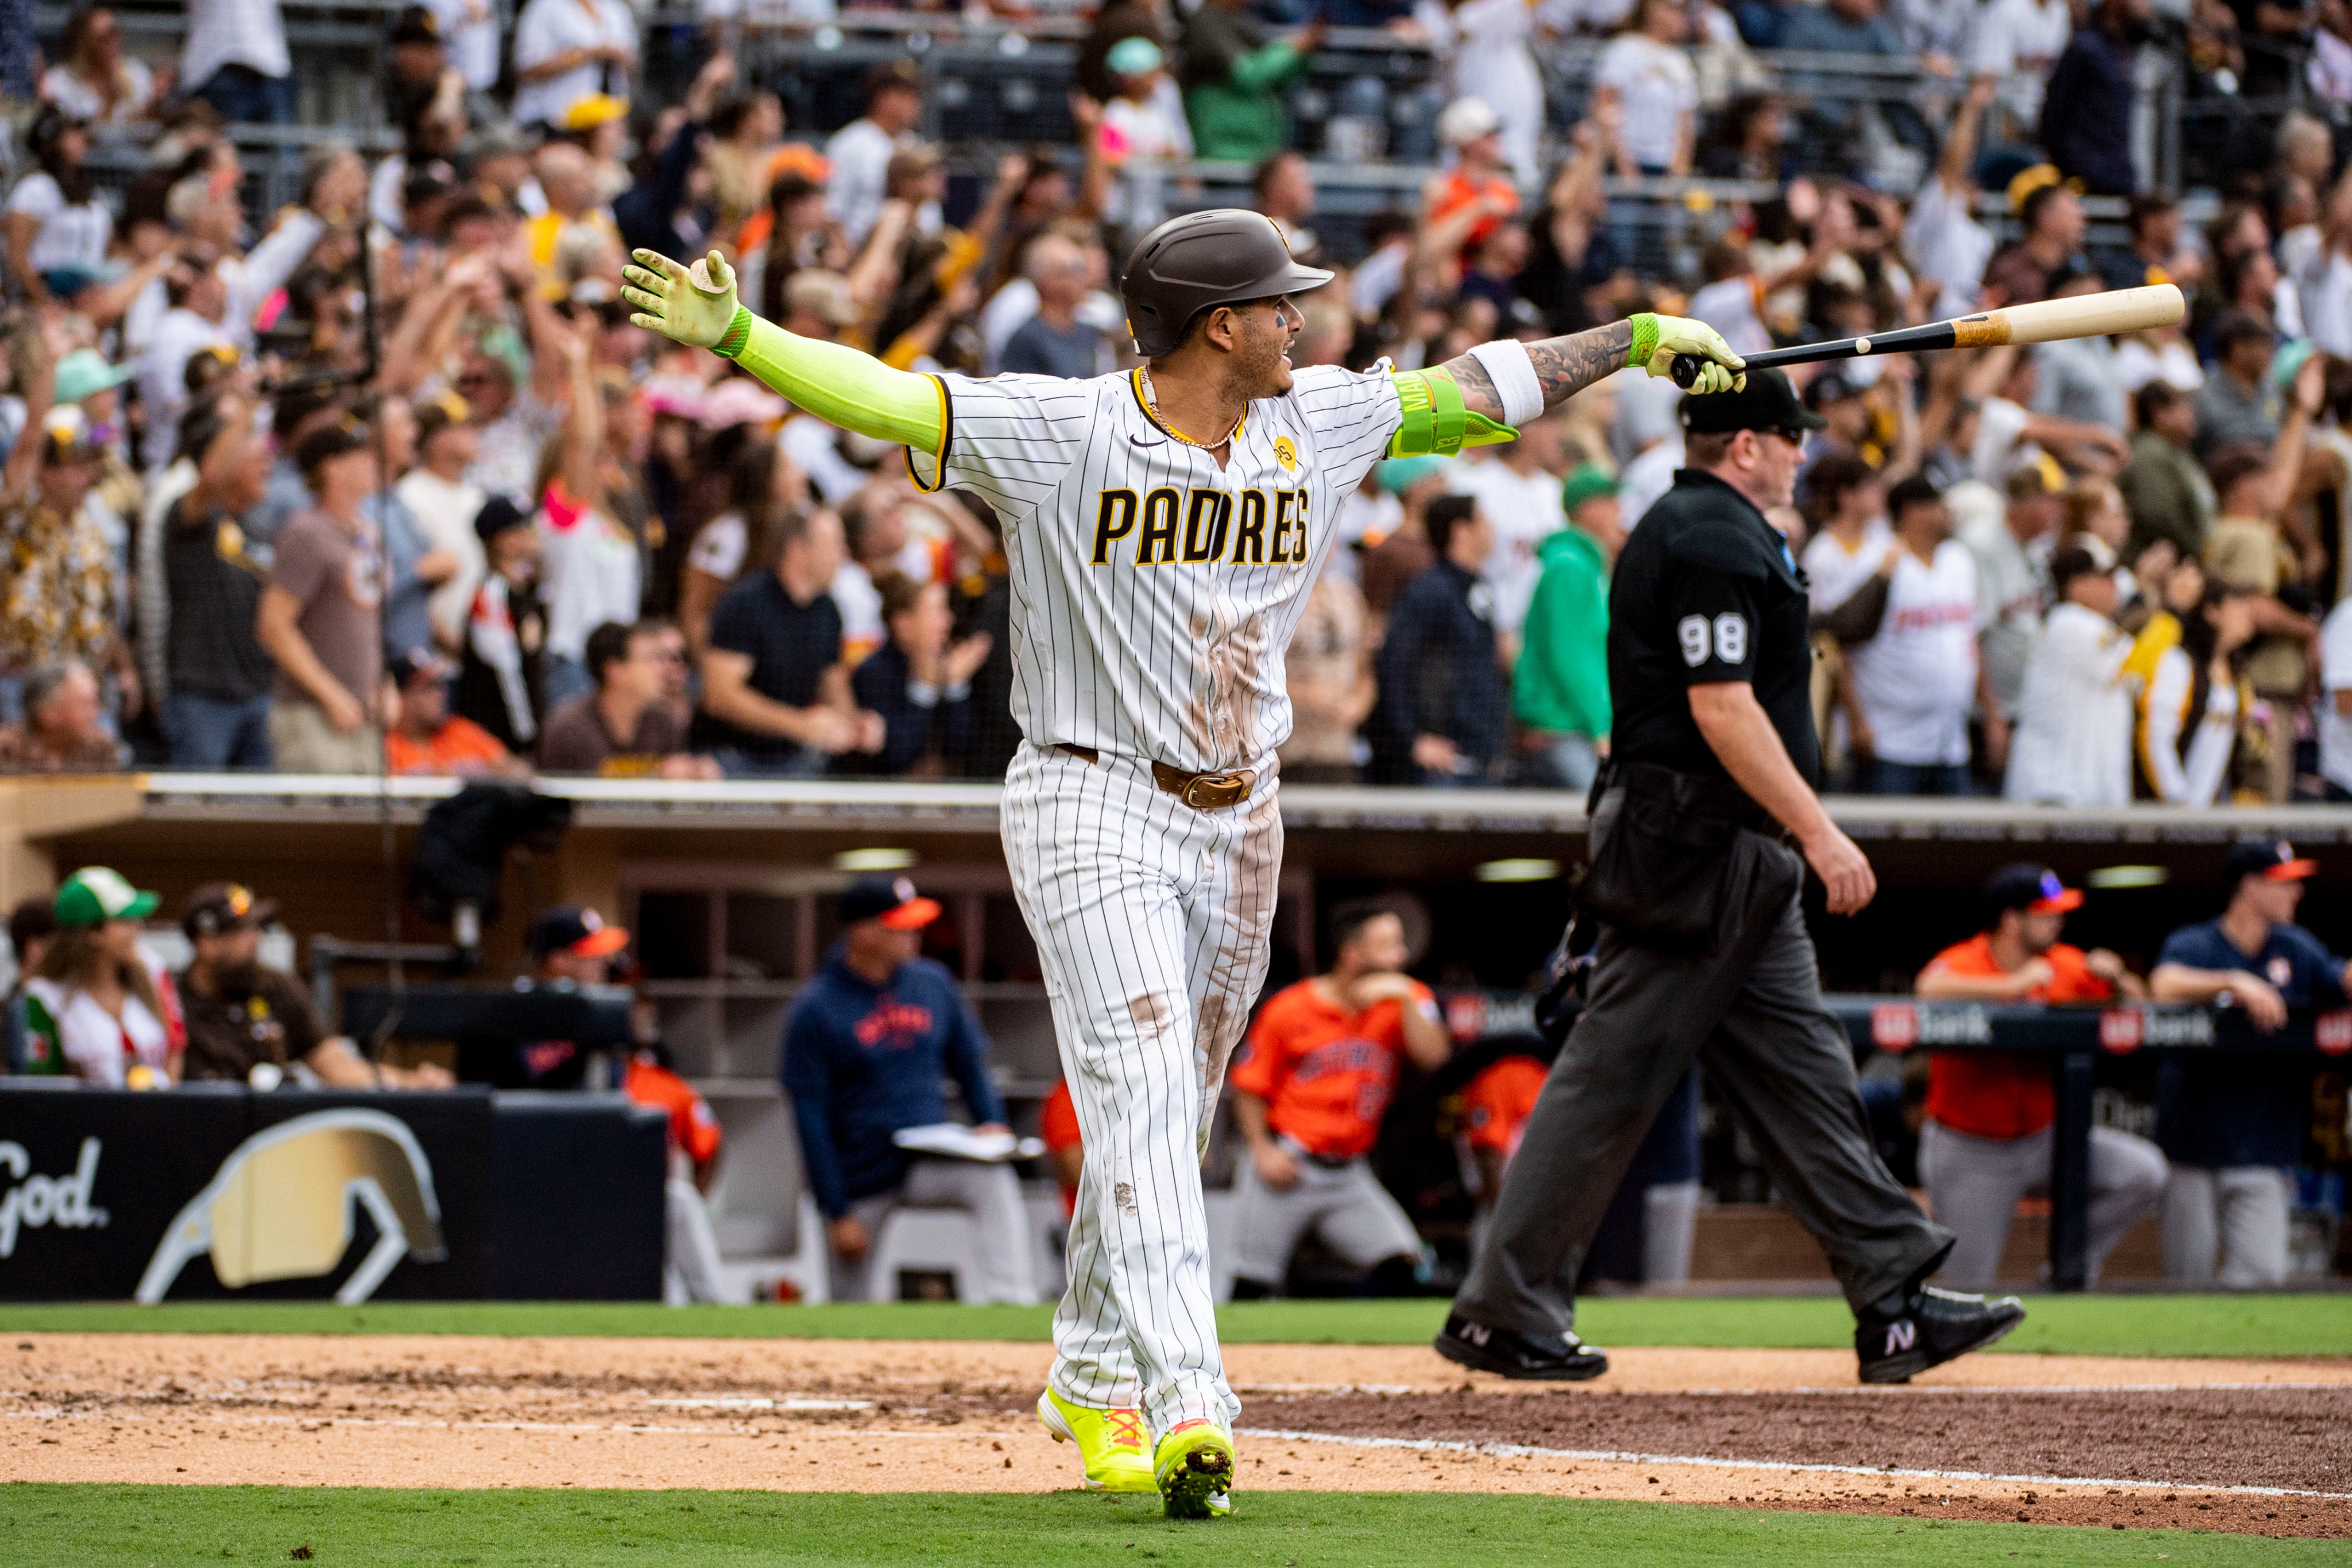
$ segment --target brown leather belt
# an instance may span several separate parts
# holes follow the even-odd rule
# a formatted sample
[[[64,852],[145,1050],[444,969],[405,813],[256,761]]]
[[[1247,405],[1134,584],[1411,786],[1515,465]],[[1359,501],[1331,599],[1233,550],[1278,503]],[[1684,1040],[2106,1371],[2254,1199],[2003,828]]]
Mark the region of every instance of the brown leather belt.
[[[1198,810],[1221,810],[1247,800],[1255,786],[1255,772],[1247,770],[1213,773],[1188,772],[1155,760],[1150,765],[1156,786]],[[1057,742],[1055,748],[1091,765],[1098,764],[1099,753],[1094,748]]]

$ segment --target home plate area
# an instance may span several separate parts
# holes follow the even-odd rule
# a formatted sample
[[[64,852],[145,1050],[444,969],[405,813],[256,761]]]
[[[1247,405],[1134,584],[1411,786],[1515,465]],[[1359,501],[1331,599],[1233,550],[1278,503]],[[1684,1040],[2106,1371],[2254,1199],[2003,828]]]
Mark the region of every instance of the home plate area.
[[[2025,1355],[1974,1356],[1899,1389],[1854,1386],[1850,1355],[1823,1351],[1619,1349],[1608,1378],[1576,1387],[1516,1385],[1459,1372],[1421,1347],[1245,1345],[1230,1349],[1228,1368],[1243,1400],[1238,1499],[1258,1490],[1489,1491],[1876,1514],[2345,1538],[2352,1529],[2352,1361],[2178,1361]],[[1072,1487],[1076,1458],[1040,1430],[1030,1412],[1049,1354],[1035,1343],[36,1333],[0,1347],[0,1447],[7,1479],[320,1485],[1030,1491]]]

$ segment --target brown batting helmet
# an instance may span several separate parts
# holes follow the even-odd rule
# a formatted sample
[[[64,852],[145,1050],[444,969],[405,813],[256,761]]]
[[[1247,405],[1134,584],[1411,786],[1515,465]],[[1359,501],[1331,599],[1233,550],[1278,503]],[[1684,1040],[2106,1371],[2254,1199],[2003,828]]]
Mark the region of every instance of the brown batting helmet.
[[[1169,219],[1147,235],[1131,254],[1122,285],[1129,326],[1139,351],[1149,358],[1173,352],[1194,317],[1206,308],[1305,291],[1330,281],[1332,272],[1297,264],[1273,220],[1255,211],[1227,208],[1201,211]]]

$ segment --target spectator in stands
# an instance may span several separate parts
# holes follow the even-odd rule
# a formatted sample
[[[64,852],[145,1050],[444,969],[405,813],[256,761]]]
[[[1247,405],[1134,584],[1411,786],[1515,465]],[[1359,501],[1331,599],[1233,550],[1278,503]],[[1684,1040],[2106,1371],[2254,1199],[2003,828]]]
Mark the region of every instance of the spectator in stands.
[[[90,282],[111,280],[121,269],[110,269],[109,254],[114,222],[86,166],[90,134],[85,122],[53,106],[42,110],[26,133],[26,145],[38,167],[16,182],[5,203],[5,250],[9,272],[28,298],[39,302],[58,294],[69,298]]]
[[[22,681],[23,722],[0,726],[0,774],[59,774],[115,772],[121,768],[121,744],[107,731],[98,681],[88,665],[75,659],[37,666]]]
[[[840,899],[844,936],[795,1001],[784,1029],[780,1077],[793,1109],[810,1190],[826,1223],[834,1300],[864,1301],[874,1293],[868,1268],[890,1215],[902,1204],[969,1209],[979,1230],[972,1251],[984,1301],[1027,1302],[1036,1299],[1031,1237],[1011,1165],[912,1155],[894,1140],[903,1131],[949,1122],[941,1082],[951,1075],[981,1136],[1008,1134],[1003,1104],[987,1066],[988,1040],[961,990],[944,967],[920,955],[921,933],[941,912],[907,879],[872,877],[855,882]]]
[[[121,22],[110,9],[87,4],[69,16],[58,39],[58,60],[44,72],[40,84],[40,99],[58,107],[67,117],[98,126],[121,128],[152,118],[161,92],[156,76],[145,63],[122,54]],[[167,90],[173,72],[166,67],[161,86]]]
[[[787,513],[776,526],[779,551],[773,569],[745,578],[721,597],[712,612],[709,645],[704,657],[702,706],[718,733],[719,762],[730,777],[809,777],[824,771],[832,758],[853,751],[874,752],[883,742],[880,716],[855,708],[846,668],[840,661],[843,618],[828,590],[845,555],[841,519],[828,509]]]
[[[1974,560],[1979,598],[1979,625],[1987,686],[2001,717],[2013,723],[2021,699],[2026,668],[2052,600],[2044,562],[2050,544],[2065,518],[2065,498],[2054,465],[2038,462],[2014,468],[2002,486],[2004,504],[2000,509],[1977,508],[1954,533]],[[1989,758],[1996,773],[2003,764],[2002,756]]]
[[[2124,683],[2124,668],[2133,643],[2114,622],[2119,596],[2116,578],[2084,549],[2070,544],[2054,554],[2050,570],[2057,600],[2028,661],[2008,762],[2004,793],[2011,800],[2104,808],[2126,806],[2131,799],[2132,692]]]
[[[880,213],[886,194],[887,170],[893,155],[919,144],[915,131],[922,113],[922,78],[912,60],[900,60],[876,67],[866,78],[866,112],[833,135],[824,150],[830,172],[827,188],[831,214],[852,246],[863,244]]]
[[[1996,142],[2032,143],[2042,112],[2045,80],[2066,47],[2072,29],[2072,16],[2064,0],[1996,0],[1979,10],[1969,31],[1967,69],[1974,78],[1997,83],[1996,108],[2004,118],[1992,137]]]
[[[536,586],[541,541],[529,516],[504,496],[493,495],[475,518],[475,529],[483,545],[487,570],[468,612],[453,710],[480,725],[511,751],[523,752],[536,741],[546,708],[541,674],[546,621]]]
[[[1276,37],[1249,10],[1246,0],[1204,0],[1186,22],[1182,47],[1184,103],[1198,157],[1257,162],[1283,150],[1291,140],[1288,117],[1279,89],[1305,68],[1325,29],[1319,19],[1291,34]]]
[[[2199,569],[2194,580],[2203,585],[2198,601],[2179,615],[2178,643],[2155,650],[2139,705],[2135,756],[2139,768],[2139,789],[2147,795],[2168,804],[2209,806],[2220,800],[2240,771],[2240,739],[2253,705],[2251,691],[2240,674],[2244,650],[2255,633],[2252,597],[2221,581],[2207,581]]]
[[[2326,799],[2335,802],[2352,801],[2352,598],[2346,598],[2329,612],[2324,622],[2321,642],[2317,717],[2319,769]]]
[[[2011,201],[2023,232],[2020,238],[1993,256],[1984,272],[1984,286],[2003,304],[2020,304],[2052,298],[2053,280],[2087,269],[2081,253],[2086,221],[2079,196],[2062,181],[2057,172],[2045,164],[2020,174],[2011,184]]]
[[[561,441],[542,459],[541,584],[547,612],[544,681],[547,702],[553,706],[593,687],[583,659],[586,634],[607,621],[635,619],[642,601],[643,533],[648,515],[637,457],[648,420],[629,376],[619,369],[593,365],[593,346],[583,334],[567,344],[572,394]]]
[[[2236,1054],[2204,1060],[2170,1052],[2158,1071],[2157,1136],[2173,1166],[2163,1214],[2167,1277],[2179,1283],[2238,1289],[2275,1288],[2286,1280],[2290,1167],[2299,1163],[2312,1092],[2308,1059]],[[2317,868],[2284,840],[2234,843],[2223,861],[2229,900],[2220,918],[2175,930],[2164,942],[2150,983],[2158,1001],[2240,1007],[2258,1031],[2273,1032],[2286,1024],[2290,1009],[2342,1003],[2352,982],[2352,967],[2294,921],[2308,879]]]
[[[2216,361],[2196,396],[2194,450],[2202,458],[2220,448],[2247,442],[2268,446],[2278,435],[2283,410],[2280,390],[2270,378],[2274,334],[2266,323],[2249,312],[2239,310],[2224,315],[2214,329]]]
[[[750,570],[774,559],[778,524],[788,510],[806,508],[809,490],[807,476],[769,439],[731,439],[723,432],[707,446],[709,461],[716,465],[722,453],[733,452],[725,461],[726,506],[698,532],[680,576],[678,617],[688,644],[698,661],[707,649],[711,611],[720,597]],[[782,413],[782,399],[772,399],[775,416]],[[721,388],[742,383],[740,378]]]
[[[380,606],[383,576],[377,534],[362,511],[379,482],[373,444],[365,426],[348,419],[306,435],[296,455],[314,503],[291,519],[274,540],[275,558],[257,615],[257,637],[278,667],[269,724],[271,746],[279,768],[293,772],[372,774],[377,770],[383,698]]]
[[[1560,497],[1570,525],[1543,540],[1538,549],[1540,574],[1525,622],[1524,645],[1513,672],[1513,711],[1523,729],[1531,781],[1549,787],[1580,791],[1590,789],[1608,744],[1612,717],[1606,649],[1610,573],[1626,537],[1614,478],[1589,461],[1569,475]]]
[[[643,622],[629,625],[609,622],[597,628],[588,639],[588,664],[596,684],[594,691],[573,698],[551,714],[539,742],[537,758],[541,771],[631,778],[709,779],[720,776],[716,762],[688,751],[683,717],[666,699],[673,665],[682,673],[683,653],[671,645],[675,629],[663,622]]]
[[[322,1088],[432,1090],[449,1087],[456,1081],[446,1070],[429,1061],[412,1069],[383,1065],[362,1056],[352,1039],[322,1033],[302,987],[289,976],[259,961],[260,943],[278,907],[237,883],[215,883],[191,894],[180,925],[192,947],[190,965],[174,978],[184,1013],[186,1044],[180,1074],[184,1081],[227,1080],[272,1088],[284,1074],[312,1079]]]
[[[488,497],[467,476],[479,452],[479,439],[464,398],[446,391],[415,407],[416,461],[394,486],[394,494],[408,511],[430,550],[452,559],[455,569],[431,591],[428,612],[434,645],[453,653],[462,644],[469,606],[486,571],[486,556],[473,523]]]
[[[2246,653],[2242,671],[2255,697],[2265,706],[2261,719],[2264,771],[2259,786],[2269,801],[2284,802],[2292,786],[2296,714],[2308,679],[2310,648],[2319,631],[2311,611],[2314,586],[2305,580],[2302,555],[2283,530],[2283,517],[2290,510],[2309,428],[2321,408],[2323,368],[2315,357],[2306,361],[2296,378],[2286,419],[2267,455],[2252,446],[2220,448],[2210,459],[2219,511],[2206,542],[2203,561],[2210,577],[2251,595],[2258,635]]]
[[[395,776],[527,779],[532,770],[483,727],[451,711],[451,685],[456,667],[428,649],[419,648],[391,657],[386,671],[398,705],[384,740],[386,772]]]
[[[1037,292],[1036,312],[1006,341],[1001,363],[1003,371],[1083,379],[1103,374],[1115,367],[1115,355],[1109,339],[1098,327],[1079,318],[1078,312],[1089,291],[1090,267],[1084,252],[1067,238],[1048,231],[1030,243],[1022,271]]]
[[[1295,256],[1311,265],[1318,265],[1321,243],[1309,225],[1318,206],[1314,177],[1305,155],[1295,149],[1286,149],[1263,161],[1254,172],[1252,185],[1256,209],[1274,221]]]
[[[177,1080],[185,1037],[173,984],[163,967],[140,944],[140,924],[158,907],[158,894],[136,889],[110,867],[80,868],[59,885],[52,906],[58,929],[26,984],[26,1052],[28,1072],[75,1076],[100,1087],[161,1087]]]
[[[1507,650],[1514,650],[1540,573],[1538,548],[1567,525],[1562,487],[1565,468],[1564,422],[1556,415],[1527,423],[1517,440],[1453,465],[1446,474],[1447,489],[1478,498],[1483,514],[1496,529],[1496,545],[1481,575],[1494,588],[1494,622]]]
[[[2094,194],[2129,195],[2137,188],[2129,138],[2117,135],[2115,128],[2128,122],[2135,99],[2134,60],[2147,32],[2150,14],[2148,0],[2099,0],[2088,26],[2076,28],[2048,78],[2040,118],[2040,140],[2059,171]]]
[[[852,676],[852,695],[858,710],[878,716],[882,724],[882,744],[869,756],[845,755],[838,765],[844,771],[938,777],[968,747],[972,726],[971,683],[994,645],[986,631],[953,641],[954,622],[946,582],[919,582],[898,572],[887,572],[876,582],[888,642],[857,664]]]
[[[1685,6],[1676,0],[1636,0],[1625,28],[1602,50],[1593,68],[1595,118],[1609,128],[1611,165],[1619,176],[1679,177],[1689,172],[1694,157],[1698,95],[1696,72],[1685,46],[1687,29]]]
[[[1427,505],[1423,526],[1436,563],[1412,580],[1390,614],[1376,664],[1381,697],[1372,716],[1375,774],[1383,781],[1418,783],[1429,787],[1463,787],[1487,783],[1501,757],[1508,712],[1507,687],[1496,636],[1495,591],[1481,574],[1494,550],[1495,530],[1479,501],[1471,497],[1442,496]]]
[[[279,0],[189,0],[186,11],[189,20],[177,70],[178,84],[206,100],[230,123],[291,125],[297,118],[297,94]]]
[[[179,419],[189,400],[188,368],[192,358],[209,351],[235,368],[255,347],[254,321],[264,302],[282,288],[326,233],[331,214],[337,222],[353,220],[364,210],[368,175],[359,159],[347,150],[329,147],[313,153],[305,169],[299,206],[283,213],[268,235],[241,257],[202,246],[186,247],[183,264],[163,278],[169,308],[155,322],[140,361],[138,386],[159,460],[173,454]],[[234,171],[225,186],[218,170],[195,188],[196,204],[236,219]],[[276,0],[266,0],[274,17]]]
[[[1292,716],[1291,734],[1279,747],[1283,778],[1297,782],[1351,784],[1359,779],[1360,743],[1357,732],[1370,714],[1378,693],[1371,664],[1370,615],[1363,594],[1347,570],[1345,546],[1332,549],[1308,594],[1284,664]]]
[[[1329,932],[1334,962],[1327,972],[1297,982],[1267,998],[1229,1073],[1236,1124],[1248,1146],[1236,1175],[1233,1247],[1235,1300],[1278,1295],[1298,1244],[1311,1233],[1352,1269],[1365,1271],[1364,1292],[1386,1297],[1410,1293],[1423,1248],[1411,1222],[1371,1169],[1369,1159],[1405,1060],[1425,1073],[1444,1066],[1453,1050],[1432,992],[1402,971],[1409,956],[1402,920],[1392,908],[1369,901],[1335,909]]]
[[[30,1054],[36,1038],[28,1028],[29,1007],[26,983],[37,972],[42,957],[58,929],[52,899],[47,896],[21,900],[9,915],[7,928],[14,974],[5,1004],[5,1023],[0,1023],[0,1051],[5,1051],[0,1063],[8,1074],[24,1074],[37,1070]],[[47,1041],[40,1046],[46,1055]]]
[[[2053,1155],[2054,1095],[2047,1057],[1975,1051],[1934,1051],[1918,1163],[1937,1219],[1957,1236],[1938,1276],[1946,1288],[1976,1292],[1994,1284],[2017,1203],[2049,1188]],[[1983,931],[1937,955],[1918,976],[1916,990],[1922,998],[2000,1003],[2090,1004],[2146,998],[2148,988],[2107,948],[2085,951],[2059,940],[2066,915],[2083,904],[2082,892],[2063,887],[2054,871],[2020,862],[1999,869],[1985,885]],[[2095,1126],[2091,1133],[2088,1255],[2093,1280],[2122,1237],[2156,1207],[2165,1192],[2165,1157],[2145,1140],[2116,1129]]]
[[[272,549],[247,538],[241,522],[262,500],[270,456],[247,404],[229,398],[191,415],[182,427],[182,455],[195,465],[195,484],[169,510],[163,547],[163,576],[169,610],[161,718],[173,767],[268,770],[275,767],[269,732],[273,665],[257,633],[259,603],[274,561]]]
[[[2183,558],[2200,558],[2214,513],[2215,497],[2211,482],[2190,451],[2197,445],[2197,405],[2189,394],[2160,379],[2147,382],[2134,397],[2137,429],[2131,439],[2130,460],[2116,478],[2133,522],[2126,553],[2135,558],[2150,540],[2169,540]]]
[[[1980,620],[1976,566],[1968,549],[1951,538],[1948,507],[1932,484],[1916,476],[1895,486],[1889,495],[1895,559],[1876,625],[1848,653],[1855,701],[1863,718],[1854,734],[1854,749],[1872,758],[1867,783],[1875,794],[1970,794],[1969,716],[1972,703],[1983,704],[1989,759],[1999,761],[2006,748],[2006,727],[1999,704],[1990,697],[1979,649]]]
[[[388,652],[433,647],[436,641],[430,605],[441,587],[455,578],[461,565],[459,555],[436,547],[396,487],[372,494],[363,504],[363,515],[375,526],[383,543],[389,580],[381,615],[384,643]],[[379,444],[379,457],[387,476],[404,473],[415,460],[418,423],[407,401],[397,398],[371,400],[362,407]]]
[[[513,46],[516,87],[511,115],[518,125],[559,127],[574,105],[596,94],[627,99],[640,48],[634,14],[624,0],[527,0],[516,20]]]
[[[115,553],[88,502],[105,457],[83,413],[73,405],[47,409],[46,383],[26,399],[30,434],[19,440],[0,476],[0,559],[8,570],[0,582],[0,671],[21,672],[52,661],[76,660],[112,676],[121,695],[126,718],[140,707],[137,677],[117,622],[118,585]]]
[[[1878,0],[1828,0],[1823,5],[1794,5],[1781,29],[1777,47],[1809,52],[1895,57],[1905,52],[1893,26],[1885,20]]]
[[[2032,406],[2034,412],[2077,423],[2099,425],[2120,433],[2127,426],[2127,392],[2122,382],[2115,340],[2104,335],[2061,340],[2040,346],[2035,356],[2039,382]],[[2050,286],[2050,298],[2063,298],[2100,292],[2106,287],[2103,278],[2090,271],[2054,274]]]

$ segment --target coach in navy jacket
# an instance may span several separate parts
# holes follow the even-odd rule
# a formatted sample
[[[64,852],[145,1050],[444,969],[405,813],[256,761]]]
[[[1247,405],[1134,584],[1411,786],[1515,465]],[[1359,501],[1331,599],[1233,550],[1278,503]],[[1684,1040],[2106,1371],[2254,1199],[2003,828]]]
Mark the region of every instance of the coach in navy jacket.
[[[942,965],[919,956],[920,933],[940,912],[902,878],[864,878],[844,893],[841,910],[847,933],[796,1001],[785,1025],[780,1079],[792,1103],[811,1191],[827,1224],[836,1297],[863,1299],[868,1255],[888,1213],[899,1204],[971,1208],[992,1235],[974,1254],[986,1276],[992,1253],[1015,1252],[1020,1270],[988,1287],[994,1299],[1034,1300],[1028,1287],[1030,1245],[1021,1236],[1019,1188],[1009,1166],[916,1158],[892,1141],[898,1130],[949,1121],[941,1082],[951,1075],[982,1131],[1005,1129],[1004,1105],[986,1067],[987,1040],[959,985]]]

